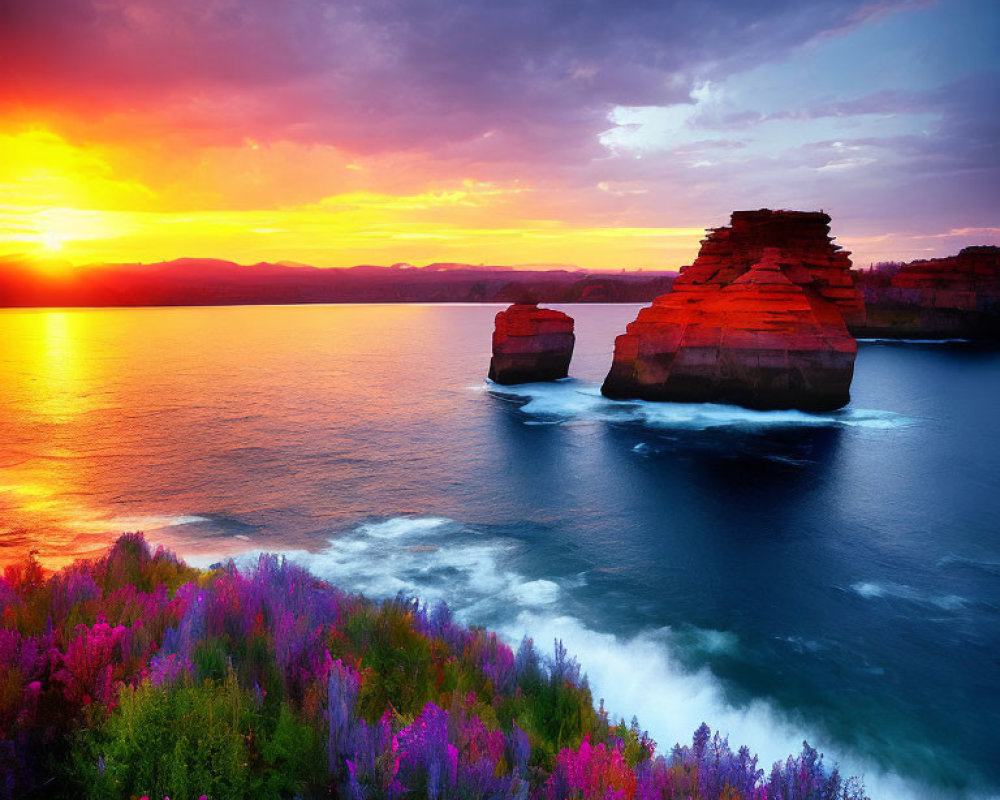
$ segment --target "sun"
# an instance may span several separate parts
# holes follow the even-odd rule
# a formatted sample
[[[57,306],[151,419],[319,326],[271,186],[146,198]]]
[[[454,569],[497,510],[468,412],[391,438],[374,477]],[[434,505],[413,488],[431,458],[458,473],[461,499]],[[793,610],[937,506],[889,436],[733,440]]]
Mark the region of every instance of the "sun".
[[[57,233],[50,231],[40,235],[39,240],[45,250],[51,252],[56,252],[63,249],[63,238]]]

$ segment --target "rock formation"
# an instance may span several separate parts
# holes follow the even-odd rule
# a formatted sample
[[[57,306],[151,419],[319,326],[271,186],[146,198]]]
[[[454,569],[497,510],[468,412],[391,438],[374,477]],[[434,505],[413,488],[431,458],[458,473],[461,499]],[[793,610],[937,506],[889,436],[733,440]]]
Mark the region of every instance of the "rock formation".
[[[537,303],[516,303],[496,315],[492,344],[493,353],[488,377],[497,383],[512,384],[555,380],[567,376],[575,340],[573,318],[559,311],[538,308]]]
[[[733,213],[731,227],[711,229],[694,264],[682,270],[671,291],[640,311],[638,316],[616,340],[614,362],[601,390],[608,397],[694,402],[732,403],[754,408],[796,408],[827,411],[847,404],[857,346],[845,325],[844,316],[856,319],[863,315],[862,300],[851,279],[849,254],[833,244],[829,236],[829,218],[825,213],[759,210]]]
[[[761,260],[765,247],[777,247],[786,254],[787,266],[782,269],[793,283],[812,290],[825,300],[835,305],[848,322],[863,317],[863,301],[850,273],[850,254],[834,244],[829,234],[830,217],[824,213],[761,209],[754,211],[739,211],[732,213],[730,226],[712,229],[702,242],[698,257],[692,265],[682,268],[676,283],[728,285]]]
[[[916,261],[903,265],[885,286],[871,280],[869,273],[861,273],[866,310],[865,318],[851,329],[858,337],[893,338],[949,338],[1000,339],[1000,246],[978,246],[964,248],[957,255],[945,258]]]

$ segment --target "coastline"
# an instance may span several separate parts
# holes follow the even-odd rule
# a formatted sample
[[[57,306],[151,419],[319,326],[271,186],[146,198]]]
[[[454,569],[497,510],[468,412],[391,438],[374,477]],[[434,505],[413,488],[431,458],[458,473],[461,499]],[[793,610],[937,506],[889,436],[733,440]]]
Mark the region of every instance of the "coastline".
[[[444,604],[429,609],[403,597],[379,603],[341,592],[281,558],[261,555],[255,567],[243,573],[231,565],[200,572],[134,534],[121,537],[107,555],[43,578],[31,560],[5,573],[3,627],[6,709],[8,791],[40,786],[57,797],[70,787],[90,798],[140,793],[202,796],[306,796],[334,784],[351,796],[390,797],[406,788],[432,796],[458,796],[490,786],[494,796],[554,798],[609,786],[629,798],[698,786],[702,797],[716,798],[739,786],[741,798],[770,797],[779,786],[801,798],[821,789],[837,797],[862,798],[859,783],[840,780],[810,747],[767,773],[744,751],[737,752],[702,725],[690,746],[676,746],[665,758],[637,723],[614,722],[600,705],[595,709],[582,669],[557,639],[553,656],[542,656],[527,638],[516,652],[487,631],[456,624]],[[234,709],[232,723],[212,722],[206,734],[184,729],[214,706]],[[183,782],[171,764],[181,750],[188,761]],[[210,755],[236,748],[235,762]],[[303,749],[296,760],[287,749],[294,741]],[[43,609],[50,625],[37,627]],[[17,697],[13,719],[8,700]],[[315,763],[325,750],[326,765]]]

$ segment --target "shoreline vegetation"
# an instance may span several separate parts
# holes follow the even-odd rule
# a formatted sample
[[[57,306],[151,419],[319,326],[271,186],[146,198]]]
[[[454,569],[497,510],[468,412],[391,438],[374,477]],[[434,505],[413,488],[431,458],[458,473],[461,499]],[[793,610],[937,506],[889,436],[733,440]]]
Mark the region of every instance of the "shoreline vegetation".
[[[431,609],[408,597],[379,602],[342,592],[276,555],[263,555],[253,568],[241,572],[230,562],[211,570],[196,570],[163,549],[152,550],[141,534],[125,534],[105,555],[47,576],[33,556],[5,570],[0,586],[0,798],[243,798],[485,798],[620,800],[866,800],[860,780],[844,778],[805,742],[801,753],[769,767],[702,724],[689,743],[660,751],[636,720],[615,722],[594,699],[578,663],[557,640],[551,655],[543,655],[527,637],[515,651],[490,631],[457,623],[443,604]]]

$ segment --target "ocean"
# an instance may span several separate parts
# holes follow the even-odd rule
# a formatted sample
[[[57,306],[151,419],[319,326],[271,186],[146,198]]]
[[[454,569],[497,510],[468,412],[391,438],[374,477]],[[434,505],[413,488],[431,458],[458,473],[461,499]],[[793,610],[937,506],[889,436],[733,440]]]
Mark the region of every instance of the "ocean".
[[[545,650],[558,637],[579,659],[594,691],[615,717],[636,717],[666,751],[704,722],[757,751],[767,763],[799,750],[804,737],[849,774],[863,774],[873,799],[1000,797],[1000,350],[961,343],[861,343],[849,407],[835,413],[754,412],[726,406],[612,402],[598,394],[615,340],[639,305],[556,306],[576,318],[577,344],[569,381],[509,388],[485,383],[495,305],[308,305],[298,306],[0,311],[0,563],[35,549],[50,567],[99,551],[122,531],[139,530],[198,565],[280,551],[342,587],[379,598],[405,594],[448,603],[464,622],[492,627],[515,643],[528,634]]]

